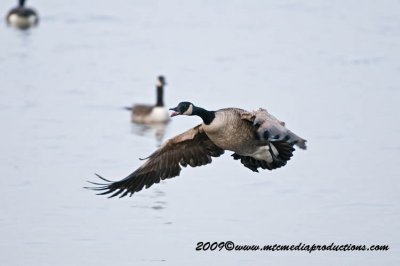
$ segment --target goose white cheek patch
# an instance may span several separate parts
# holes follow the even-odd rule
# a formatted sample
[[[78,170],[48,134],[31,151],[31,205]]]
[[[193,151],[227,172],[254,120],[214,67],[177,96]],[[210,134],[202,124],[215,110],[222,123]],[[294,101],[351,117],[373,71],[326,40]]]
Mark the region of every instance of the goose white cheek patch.
[[[188,110],[183,113],[183,115],[191,115],[193,111],[193,105],[191,104],[188,109]]]

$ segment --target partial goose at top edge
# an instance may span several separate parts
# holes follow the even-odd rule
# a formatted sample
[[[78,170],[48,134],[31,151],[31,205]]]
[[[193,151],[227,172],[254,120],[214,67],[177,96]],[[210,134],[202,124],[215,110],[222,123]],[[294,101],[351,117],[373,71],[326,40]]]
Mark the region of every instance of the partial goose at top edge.
[[[90,182],[96,186],[86,188],[99,191],[98,195],[110,195],[109,197],[132,195],[144,188],[148,188],[164,179],[171,178],[179,175],[182,167],[190,166],[195,167],[212,163],[212,157],[220,157],[226,150],[233,151],[233,158],[240,161],[243,165],[253,171],[258,172],[258,168],[272,170],[284,166],[293,155],[295,145],[306,150],[306,140],[301,138],[286,128],[284,123],[280,121],[263,109],[252,112],[237,108],[227,108],[214,111],[209,111],[196,106],[189,102],[180,102],[176,108],[170,108],[173,112],[170,116],[185,115],[191,116],[195,115],[200,117],[204,122],[191,129],[168,140],[158,149],[150,155],[145,163],[127,177],[119,181],[110,181],[96,174],[105,184]]]
[[[167,108],[165,108],[163,98],[164,91],[164,87],[166,83],[164,76],[159,76],[157,79],[156,91],[157,97],[156,104],[154,105],[136,104],[132,106],[134,107],[130,107],[124,108],[131,111],[131,122],[141,124],[164,123],[166,123],[170,121],[169,113]]]
[[[18,2],[18,6],[14,8],[9,11],[6,17],[7,24],[16,27],[20,29],[27,29],[32,26],[36,26],[39,22],[39,18],[37,13],[34,9],[26,7],[25,6],[25,0],[19,0]]]

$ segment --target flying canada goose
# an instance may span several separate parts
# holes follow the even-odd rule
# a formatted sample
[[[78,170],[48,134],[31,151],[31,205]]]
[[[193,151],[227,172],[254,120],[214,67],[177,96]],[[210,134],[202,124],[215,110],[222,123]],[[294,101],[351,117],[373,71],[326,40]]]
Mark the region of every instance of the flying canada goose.
[[[26,29],[32,26],[34,26],[38,24],[39,20],[38,16],[35,10],[25,7],[25,0],[19,0],[18,2],[18,6],[10,10],[6,18],[8,24],[15,27],[22,29]]]
[[[189,102],[180,102],[172,111],[171,117],[179,115],[195,115],[200,117],[204,122],[191,129],[166,141],[161,147],[150,155],[145,163],[124,179],[114,182],[108,180],[96,174],[101,179],[108,183],[104,184],[89,182],[97,186],[88,189],[100,191],[99,195],[111,194],[110,197],[131,195],[145,188],[148,188],[164,179],[171,178],[179,175],[182,167],[189,165],[195,167],[211,163],[213,157],[219,157],[226,150],[234,151],[232,155],[235,160],[240,160],[243,165],[253,171],[258,172],[258,168],[272,170],[284,166],[293,155],[294,145],[306,150],[305,140],[299,137],[287,129],[282,121],[278,120],[263,109],[251,113],[238,108],[228,108],[215,111],[209,111],[196,106]]]
[[[132,122],[137,123],[149,124],[152,123],[167,123],[170,119],[168,110],[164,107],[163,96],[163,91],[166,84],[165,78],[163,76],[159,76],[157,80],[156,90],[157,96],[157,100],[155,105],[147,105],[137,104],[132,107],[125,108],[132,111],[131,120]]]

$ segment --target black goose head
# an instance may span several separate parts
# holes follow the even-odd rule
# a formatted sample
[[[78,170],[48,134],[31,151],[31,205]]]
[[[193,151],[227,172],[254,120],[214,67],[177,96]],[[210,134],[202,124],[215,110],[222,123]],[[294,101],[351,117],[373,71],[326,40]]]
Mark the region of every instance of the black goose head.
[[[157,87],[162,87],[166,85],[166,81],[164,76],[160,75],[157,80]]]
[[[20,7],[24,7],[25,1],[26,0],[19,0],[18,3],[19,1],[19,5]]]
[[[193,111],[194,105],[190,102],[181,102],[174,108],[173,108],[168,109],[174,112],[171,115],[171,117],[179,115],[193,115]]]

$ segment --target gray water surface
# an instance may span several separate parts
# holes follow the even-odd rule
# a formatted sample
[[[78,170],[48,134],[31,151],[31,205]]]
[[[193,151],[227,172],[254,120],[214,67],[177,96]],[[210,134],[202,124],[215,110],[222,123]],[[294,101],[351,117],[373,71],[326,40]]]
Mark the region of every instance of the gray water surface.
[[[396,1],[150,1],[67,1],[33,0],[27,2],[39,11],[42,19],[38,28],[23,31],[7,28],[3,20],[0,25],[0,188],[0,265],[322,265],[400,265],[400,187],[399,176],[400,154],[400,107],[400,4]],[[154,129],[144,130],[130,124],[129,114],[121,108],[136,103],[151,103],[155,101],[155,79],[158,74],[165,75],[168,83],[165,101],[169,108],[186,99],[209,110],[233,106],[252,110],[263,106],[286,123],[289,128],[308,140],[309,150],[297,151],[286,167],[273,171],[252,172],[226,154],[206,167],[184,169],[179,176],[124,199],[107,199],[83,188],[87,180],[96,181],[95,172],[113,180],[120,180],[141,165],[139,158],[146,157],[159,146]],[[238,244],[339,244],[390,245],[388,252],[276,252],[194,251],[198,241],[232,241]],[[165,129],[164,140],[201,123],[198,117],[176,117]],[[0,12],[5,14],[15,1],[0,1]]]

